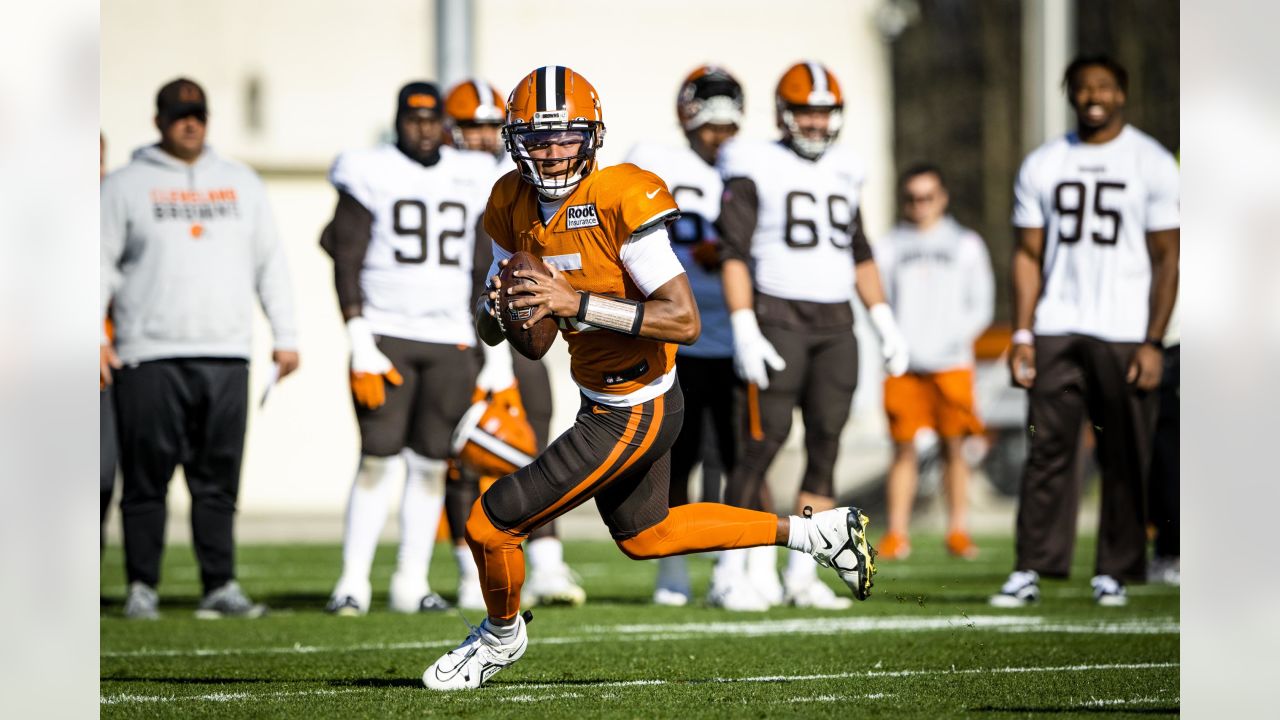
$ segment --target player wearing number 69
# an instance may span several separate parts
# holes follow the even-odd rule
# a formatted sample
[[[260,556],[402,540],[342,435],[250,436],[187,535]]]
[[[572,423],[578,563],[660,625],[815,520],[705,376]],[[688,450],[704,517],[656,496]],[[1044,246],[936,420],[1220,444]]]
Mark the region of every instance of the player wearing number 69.
[[[1152,138],[1124,122],[1127,73],[1107,57],[1081,57],[1072,62],[1063,76],[1068,98],[1077,115],[1077,130],[1038,147],[1025,159],[1016,181],[1013,220],[1017,237],[1012,267],[1015,321],[1010,367],[1014,383],[1029,390],[1030,450],[1022,480],[1016,531],[1017,556],[1014,571],[992,604],[1016,607],[1038,599],[1037,576],[1065,577],[1070,569],[1079,492],[1072,483],[1081,425],[1086,416],[1095,428],[1102,479],[1102,501],[1093,589],[1100,605],[1124,605],[1124,580],[1145,577],[1144,497],[1162,368],[1162,341],[1177,292],[1179,245],[1179,179],[1175,158]]]
[[[402,612],[445,609],[445,602],[428,587],[427,572],[444,499],[445,462],[451,453],[451,432],[469,406],[478,370],[470,300],[479,293],[492,256],[487,235],[477,243],[477,228],[493,175],[493,157],[443,146],[444,104],[438,89],[431,83],[413,82],[401,89],[397,103],[396,143],[340,154],[329,174],[339,196],[334,216],[320,242],[334,260],[336,290],[351,346],[350,382],[361,439],[361,458],[349,500],[344,539],[343,570],[327,610],[337,614],[364,614],[370,605],[369,572],[396,478],[406,477],[401,508],[401,544],[389,594],[392,609]]]
[[[907,349],[888,305],[861,221],[863,165],[850,149],[835,142],[843,123],[843,94],[834,73],[818,62],[800,62],[789,67],[779,81],[775,95],[777,123],[784,137],[776,142],[734,140],[721,147],[718,164],[726,184],[719,220],[722,242],[724,292],[731,319],[736,371],[747,384],[742,455],[726,486],[726,502],[745,508],[757,505],[768,469],[789,433],[794,407],[802,408],[805,428],[806,468],[795,506],[821,510],[834,506],[833,470],[858,377],[858,354],[851,301],[856,290],[880,336],[888,373],[899,376],[907,369]],[[811,558],[793,553],[782,584],[778,579],[773,548],[722,554],[711,601],[734,610],[761,610],[784,601],[799,606],[838,608],[849,604],[818,581]]]

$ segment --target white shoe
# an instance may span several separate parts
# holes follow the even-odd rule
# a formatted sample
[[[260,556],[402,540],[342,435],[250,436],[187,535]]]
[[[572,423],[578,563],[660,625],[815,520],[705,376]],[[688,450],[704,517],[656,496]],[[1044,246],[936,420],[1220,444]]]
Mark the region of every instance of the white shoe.
[[[810,540],[813,558],[820,566],[833,568],[850,589],[857,600],[864,600],[870,595],[876,569],[874,563],[874,550],[866,539],[866,525],[870,522],[860,509],[855,507],[840,507],[810,515]]]
[[[421,612],[436,612],[450,609],[450,605],[440,596],[430,590],[425,578],[397,571],[391,577],[389,600],[390,609],[395,612],[410,614]]]
[[[653,603],[662,606],[681,607],[685,606],[691,601],[692,596],[685,557],[680,556],[658,558],[658,573],[653,598]]]
[[[325,608],[326,613],[343,617],[365,616],[370,606],[371,596],[371,586],[367,578],[360,580],[351,580],[344,577],[339,580]]]
[[[1180,557],[1160,557],[1156,556],[1149,561],[1147,579],[1149,583],[1180,586]]]
[[[989,597],[989,604],[996,607],[1009,608],[1019,608],[1037,602],[1041,596],[1038,586],[1038,574],[1034,571],[1013,571],[998,593]]]
[[[744,576],[723,584],[718,585],[714,584],[708,594],[707,601],[708,605],[736,612],[764,612],[770,608],[769,602],[751,587],[748,580]]]
[[[1124,585],[1113,577],[1108,575],[1097,575],[1091,581],[1095,601],[1099,606],[1108,607],[1121,607],[1127,605],[1127,597]]]
[[[504,642],[493,634],[488,618],[475,628],[458,647],[446,653],[424,671],[423,682],[426,688],[443,691],[479,688],[495,674],[519,660],[526,651],[528,643],[526,623],[533,618],[528,612],[523,616],[516,616],[516,634]]]
[[[557,566],[537,568],[530,568],[530,572],[522,591],[521,601],[524,606],[545,605],[566,605],[576,607],[585,603],[586,597],[585,591],[575,580],[569,567],[563,562]]]
[[[459,579],[457,606],[465,610],[486,610],[486,605],[478,577],[464,577]]]
[[[777,569],[778,548],[774,546],[761,546],[747,549],[747,578],[753,589],[771,606],[781,606],[784,602],[784,588]]]
[[[808,582],[786,583],[785,600],[786,604],[797,607],[833,610],[841,610],[851,608],[854,602],[848,597],[837,596],[829,586],[816,578],[811,578]]]

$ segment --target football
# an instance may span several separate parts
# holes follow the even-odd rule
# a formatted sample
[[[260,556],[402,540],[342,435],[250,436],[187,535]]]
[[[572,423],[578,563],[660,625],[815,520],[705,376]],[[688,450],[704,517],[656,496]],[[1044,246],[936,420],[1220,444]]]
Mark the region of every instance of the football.
[[[506,266],[500,271],[499,278],[504,291],[499,293],[498,307],[499,323],[506,338],[516,350],[529,359],[537,360],[544,356],[553,343],[558,333],[557,321],[549,315],[528,329],[523,328],[523,323],[533,315],[534,308],[527,307],[513,308],[509,307],[510,302],[521,297],[521,295],[508,295],[504,290],[519,284],[534,283],[532,279],[515,277],[514,273],[519,270],[535,270],[547,273],[547,268],[540,258],[527,252],[518,251],[510,259]]]

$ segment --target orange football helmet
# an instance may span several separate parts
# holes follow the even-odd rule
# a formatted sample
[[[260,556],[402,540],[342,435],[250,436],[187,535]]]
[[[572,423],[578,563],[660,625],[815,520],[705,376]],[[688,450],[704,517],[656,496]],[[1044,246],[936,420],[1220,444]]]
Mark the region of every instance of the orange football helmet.
[[[811,159],[819,157],[834,142],[840,131],[843,123],[843,95],[839,84],[833,73],[820,63],[807,61],[794,64],[781,77],[776,90],[777,121],[787,140],[798,153]],[[816,136],[807,134],[796,121],[795,113],[799,111],[825,110],[828,114],[827,128]]]
[[[464,149],[498,153],[502,147],[499,131],[504,122],[504,101],[498,90],[483,80],[474,77],[459,83],[449,90],[444,102],[449,128],[454,146]],[[464,135],[464,129],[483,128],[492,134],[492,140],[477,142],[472,131],[470,139]]]
[[[582,76],[564,66],[546,66],[534,70],[517,84],[506,103],[506,121],[502,133],[507,151],[515,162],[522,177],[547,198],[557,199],[568,195],[594,168],[596,151],[602,146],[605,134],[601,103],[593,86]],[[538,159],[529,156],[530,149],[543,149],[554,145],[579,147],[572,155]],[[557,172],[550,171],[562,163],[565,167]]]
[[[452,437],[452,450],[457,460],[481,475],[496,476],[507,475],[532,462],[536,446],[536,438],[521,406],[506,394],[495,394],[482,399],[471,406],[456,427]]]
[[[704,65],[697,68],[686,77],[677,96],[677,114],[683,130],[690,131],[709,123],[741,126],[743,116],[744,96],[740,83],[726,71],[714,65]]]

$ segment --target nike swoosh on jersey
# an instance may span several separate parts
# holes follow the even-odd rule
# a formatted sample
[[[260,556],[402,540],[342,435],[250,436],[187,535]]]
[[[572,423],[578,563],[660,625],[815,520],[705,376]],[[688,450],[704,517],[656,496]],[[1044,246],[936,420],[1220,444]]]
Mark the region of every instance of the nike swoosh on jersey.
[[[658,193],[660,189],[656,188],[650,192],[646,193],[646,197],[649,199],[655,198]]]
[[[610,414],[610,411],[600,407],[601,406],[592,406],[592,410],[593,414],[601,415],[602,414]]]

